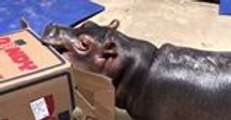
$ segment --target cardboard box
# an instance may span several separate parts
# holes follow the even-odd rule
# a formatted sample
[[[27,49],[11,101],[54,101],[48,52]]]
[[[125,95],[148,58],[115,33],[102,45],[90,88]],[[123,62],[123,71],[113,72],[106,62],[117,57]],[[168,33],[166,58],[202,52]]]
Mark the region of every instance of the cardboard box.
[[[102,75],[97,74],[83,70],[78,68],[74,68],[75,78],[75,82],[77,83],[77,87],[74,93],[78,104],[77,103],[78,110],[74,114],[74,116],[80,120],[114,120],[115,118],[115,97],[114,88],[112,84],[111,79]]]
[[[71,65],[65,60],[60,56],[51,48],[46,47],[41,44],[36,36],[29,30],[22,30],[17,32],[3,36],[0,36],[0,120],[67,120],[71,119],[72,110],[74,109],[75,103],[73,93]]]

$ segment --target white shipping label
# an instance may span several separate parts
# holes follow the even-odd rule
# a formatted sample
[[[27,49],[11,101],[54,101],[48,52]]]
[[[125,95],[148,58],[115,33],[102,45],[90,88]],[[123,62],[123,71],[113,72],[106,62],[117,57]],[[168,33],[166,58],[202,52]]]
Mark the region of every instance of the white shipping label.
[[[40,99],[34,101],[30,103],[30,106],[35,118],[35,120],[40,120],[45,118],[49,116],[49,113],[48,108],[46,102],[44,98],[40,98]]]

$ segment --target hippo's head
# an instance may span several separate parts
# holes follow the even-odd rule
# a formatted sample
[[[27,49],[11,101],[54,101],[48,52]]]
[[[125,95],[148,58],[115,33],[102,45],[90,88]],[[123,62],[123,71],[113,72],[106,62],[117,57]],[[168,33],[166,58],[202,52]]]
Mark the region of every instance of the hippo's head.
[[[157,48],[151,44],[145,41],[129,37],[120,32],[116,30],[119,25],[119,20],[113,20],[110,24],[105,26],[101,26],[93,22],[87,22],[76,28],[67,28],[55,25],[50,25],[46,28],[45,33],[43,37],[43,42],[49,45],[56,46],[64,48],[68,51],[67,58],[72,62],[74,66],[97,73],[105,75],[112,78],[112,82],[116,90],[116,105],[121,108],[125,108],[127,92],[132,87],[130,82],[132,81],[135,83],[143,78],[147,72],[152,63],[154,59],[155,52]]]
[[[122,59],[119,53],[118,47],[115,41],[111,40],[109,36],[119,25],[119,21],[118,20],[114,20],[108,25],[104,26],[100,26],[93,22],[89,21],[85,23],[83,23],[80,27],[76,28],[65,27],[53,24],[48,25],[45,30],[42,40],[45,44],[51,45],[57,48],[64,48],[68,51],[68,57],[70,58],[74,65],[97,73],[104,74],[110,77],[114,78],[119,75],[118,71],[121,71],[122,67]]]

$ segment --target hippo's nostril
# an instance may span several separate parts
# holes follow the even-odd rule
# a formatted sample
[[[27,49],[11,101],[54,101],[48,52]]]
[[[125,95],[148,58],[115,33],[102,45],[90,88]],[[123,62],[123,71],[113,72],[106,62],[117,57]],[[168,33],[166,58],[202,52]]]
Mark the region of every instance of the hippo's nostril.
[[[54,37],[55,35],[59,34],[59,30],[58,30],[57,26],[50,24],[45,28],[45,29],[43,37],[50,38]]]
[[[48,25],[52,26],[56,26],[56,24],[55,23],[51,23]]]
[[[111,58],[116,58],[117,57],[117,53],[114,51],[109,51],[111,50],[107,51],[104,51],[102,55],[102,57],[106,59]]]
[[[55,27],[54,27],[50,30],[49,35],[51,37],[52,37],[56,35],[57,33],[58,35],[58,29]]]

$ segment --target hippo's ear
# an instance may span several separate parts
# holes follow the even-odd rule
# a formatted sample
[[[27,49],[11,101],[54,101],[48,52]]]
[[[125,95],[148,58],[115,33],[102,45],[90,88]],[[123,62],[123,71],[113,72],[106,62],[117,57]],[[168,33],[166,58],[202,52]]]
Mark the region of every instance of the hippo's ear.
[[[108,41],[104,43],[103,46],[103,54],[102,52],[103,55],[102,56],[106,58],[113,57],[111,58],[115,58],[118,54],[117,49],[117,47],[115,43],[111,41]]]
[[[25,18],[22,17],[20,20],[21,27],[25,29],[30,28],[30,26],[28,22]]]
[[[119,20],[115,19],[114,20],[113,19],[107,27],[113,30],[115,30],[119,27],[120,23]]]

